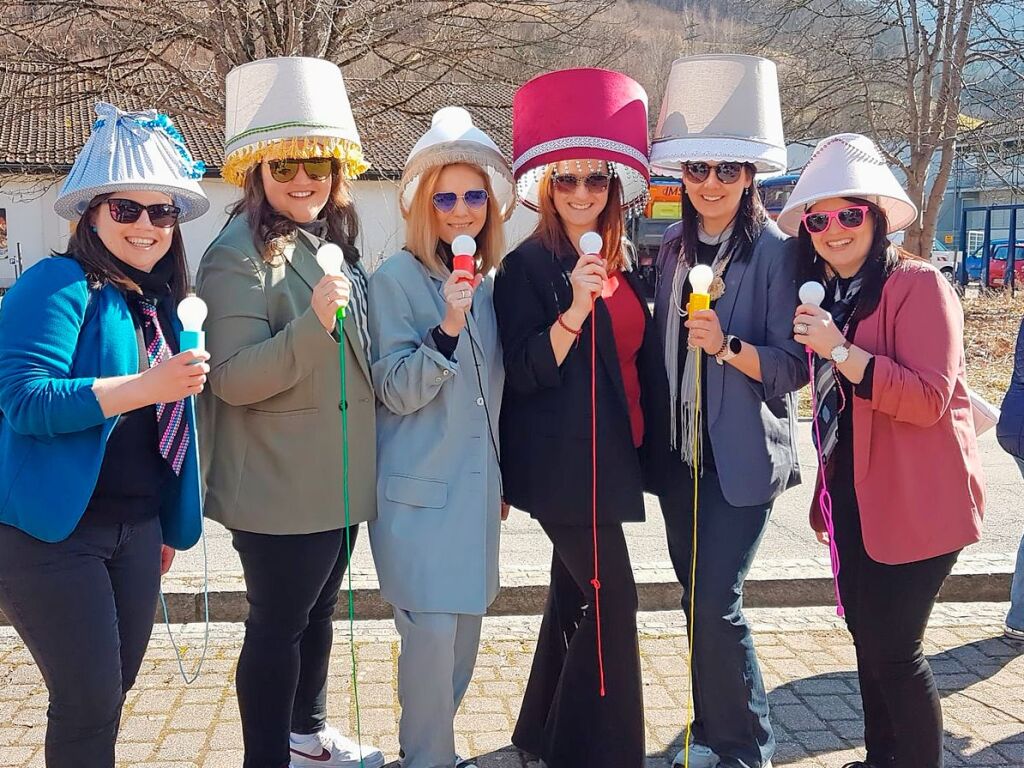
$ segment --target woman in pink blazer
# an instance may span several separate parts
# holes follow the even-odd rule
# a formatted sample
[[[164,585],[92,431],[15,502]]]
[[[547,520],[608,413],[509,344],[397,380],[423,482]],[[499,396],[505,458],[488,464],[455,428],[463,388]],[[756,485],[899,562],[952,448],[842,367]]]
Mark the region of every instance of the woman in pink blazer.
[[[798,237],[803,279],[825,283],[823,305],[801,304],[794,319],[794,338],[816,352],[814,382],[818,403],[814,425],[832,501],[832,529],[839,560],[839,589],[856,649],[865,725],[866,760],[846,764],[846,768],[939,768],[942,764],[942,714],[934,679],[921,645],[934,600],[962,549],[980,538],[984,491],[965,374],[962,309],[952,289],[936,269],[892,245],[888,236],[910,224],[918,214],[871,140],[853,133],[825,138],[815,150],[779,220],[780,228]],[[823,542],[829,537],[817,502],[810,517]]]

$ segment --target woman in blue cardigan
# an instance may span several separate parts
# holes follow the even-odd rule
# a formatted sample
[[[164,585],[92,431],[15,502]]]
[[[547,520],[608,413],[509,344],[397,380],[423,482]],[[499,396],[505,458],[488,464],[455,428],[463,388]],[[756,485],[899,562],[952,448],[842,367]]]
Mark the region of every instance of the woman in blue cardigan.
[[[188,274],[178,222],[204,214],[209,204],[198,183],[203,167],[191,159],[179,134],[166,117],[153,111],[127,114],[101,102],[92,135],[75,162],[54,207],[60,216],[80,220],[66,251],[29,269],[6,296],[0,314],[0,608],[31,651],[49,690],[45,755],[47,768],[112,768],[122,703],[137,674],[151,634],[161,576],[170,566],[175,550],[193,546],[201,531],[200,488],[191,396],[202,390],[208,370],[206,352],[177,352],[179,326],[174,309],[187,290]]]

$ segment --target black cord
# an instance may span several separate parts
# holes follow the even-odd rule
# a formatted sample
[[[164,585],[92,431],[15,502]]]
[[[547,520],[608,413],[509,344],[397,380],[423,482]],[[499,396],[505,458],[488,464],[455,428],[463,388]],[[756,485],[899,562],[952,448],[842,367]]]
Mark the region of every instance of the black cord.
[[[502,499],[504,499],[503,485],[501,474],[500,455],[494,435],[494,431],[489,412],[489,408],[487,398],[483,388],[482,377],[480,371],[480,364],[475,349],[475,341],[467,318],[466,329],[470,339],[470,347],[473,358],[480,395],[485,409],[485,413],[491,445],[499,468],[499,492]]]

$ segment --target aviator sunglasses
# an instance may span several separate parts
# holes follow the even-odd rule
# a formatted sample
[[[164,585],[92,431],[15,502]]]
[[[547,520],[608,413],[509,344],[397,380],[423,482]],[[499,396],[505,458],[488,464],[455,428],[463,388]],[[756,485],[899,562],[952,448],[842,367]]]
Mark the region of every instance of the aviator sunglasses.
[[[460,199],[464,201],[467,207],[474,210],[482,208],[488,202],[488,194],[486,190],[482,189],[472,189],[467,191],[461,196],[453,192],[443,192],[435,193],[432,197],[432,203],[437,210],[443,213],[449,213],[453,211]]]
[[[592,173],[584,177],[573,174],[556,174],[552,176],[552,182],[555,189],[564,194],[573,194],[580,184],[584,184],[588,193],[600,193],[609,189],[610,175],[601,173]]]

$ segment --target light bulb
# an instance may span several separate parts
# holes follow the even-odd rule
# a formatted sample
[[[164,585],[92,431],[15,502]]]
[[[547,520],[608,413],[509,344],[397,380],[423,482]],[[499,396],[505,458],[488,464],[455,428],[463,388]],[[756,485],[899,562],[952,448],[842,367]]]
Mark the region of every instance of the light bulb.
[[[180,351],[192,350],[205,351],[205,335],[202,328],[208,314],[207,304],[200,298],[194,294],[190,294],[180,302],[177,308],[177,315],[183,327],[179,337],[179,345]]]
[[[802,304],[808,304],[821,307],[820,306],[825,296],[825,288],[820,282],[814,281],[808,281],[801,285],[799,292],[799,299]]]
[[[177,308],[177,314],[182,324],[183,330],[193,332],[200,332],[208,314],[208,309],[206,303],[196,295],[190,294],[180,302]]]
[[[600,254],[603,247],[603,241],[600,235],[596,232],[585,232],[580,238],[579,243],[579,248],[583,254]]]
[[[476,252],[477,246],[474,238],[468,235],[458,235],[451,243],[452,252],[454,256],[474,256]]]
[[[326,243],[320,246],[316,254],[316,261],[325,274],[334,275],[338,275],[342,273],[342,265],[344,260],[344,256],[343,252],[339,246],[333,243]]]
[[[698,264],[689,271],[688,278],[694,294],[708,295],[711,283],[714,279],[714,273],[710,266],[703,264]]]

